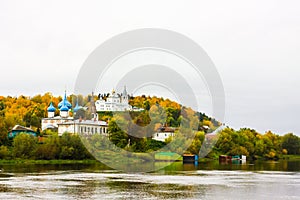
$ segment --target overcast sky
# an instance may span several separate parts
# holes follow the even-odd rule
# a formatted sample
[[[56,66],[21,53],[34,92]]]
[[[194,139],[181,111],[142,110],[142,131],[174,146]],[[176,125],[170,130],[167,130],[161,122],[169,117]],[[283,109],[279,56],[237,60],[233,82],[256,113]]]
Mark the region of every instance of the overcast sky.
[[[115,1],[111,0],[107,1],[8,1],[0,0],[0,64],[1,68],[0,95],[32,95],[40,93],[51,92],[55,95],[61,95],[65,89],[72,91],[79,69],[89,54],[100,44],[113,36],[129,30],[141,28],[162,28],[171,30],[184,34],[199,44],[207,53],[215,63],[224,84],[226,99],[226,123],[234,128],[247,127],[253,128],[263,133],[268,130],[281,134],[289,132],[293,132],[300,135],[299,117],[300,109],[300,96],[299,92],[300,84],[300,1],[296,0],[234,1],[191,1],[159,0],[143,1],[139,0]]]

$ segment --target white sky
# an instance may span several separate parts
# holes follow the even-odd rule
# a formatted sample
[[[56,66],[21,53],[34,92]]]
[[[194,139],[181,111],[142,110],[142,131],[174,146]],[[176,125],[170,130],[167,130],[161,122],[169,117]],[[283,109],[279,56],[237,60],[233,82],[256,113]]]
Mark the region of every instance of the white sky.
[[[51,92],[55,95],[62,95],[65,89],[72,91],[80,67],[90,53],[100,44],[113,36],[129,30],[140,28],[162,28],[176,31],[189,37],[203,47],[215,64],[223,81],[226,97],[226,123],[234,128],[249,127],[262,132],[270,130],[280,134],[291,132],[300,135],[300,127],[298,121],[300,110],[300,95],[297,90],[300,86],[299,76],[300,72],[300,1],[296,0],[234,1],[230,0],[210,1],[189,0],[189,1],[162,0],[140,1],[142,0],[112,1],[8,1],[0,0],[0,64],[1,68],[0,89],[0,95],[33,95],[39,93]]]

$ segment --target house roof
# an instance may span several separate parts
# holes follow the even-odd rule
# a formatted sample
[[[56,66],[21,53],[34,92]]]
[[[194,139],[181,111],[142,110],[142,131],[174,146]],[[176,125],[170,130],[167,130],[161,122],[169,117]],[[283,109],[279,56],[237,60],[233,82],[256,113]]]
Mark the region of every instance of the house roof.
[[[15,125],[12,130],[13,131],[30,131],[35,132],[31,129],[20,125]]]
[[[160,129],[159,127],[157,131],[162,132],[174,132],[175,130],[175,128],[169,127],[160,127]]]

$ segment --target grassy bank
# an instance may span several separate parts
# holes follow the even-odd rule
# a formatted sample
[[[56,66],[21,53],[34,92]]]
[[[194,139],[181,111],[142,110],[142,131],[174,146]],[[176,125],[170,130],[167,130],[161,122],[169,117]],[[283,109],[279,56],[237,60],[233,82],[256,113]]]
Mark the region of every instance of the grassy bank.
[[[2,159],[4,160],[0,160],[0,164],[91,164],[100,163],[99,161],[95,160],[40,160],[22,159],[18,159],[8,160]]]
[[[281,155],[283,156],[279,158],[281,159],[288,160],[300,160],[300,155]]]
[[[25,159],[0,159],[0,165],[3,164],[93,164],[100,163],[100,162],[94,159],[76,160],[43,160]],[[296,160],[300,160],[300,155],[282,155],[279,159],[283,160],[287,160],[291,161]],[[219,160],[215,158],[201,158],[200,157],[199,162],[209,162],[215,160]],[[259,158],[256,160],[266,160],[263,158]]]

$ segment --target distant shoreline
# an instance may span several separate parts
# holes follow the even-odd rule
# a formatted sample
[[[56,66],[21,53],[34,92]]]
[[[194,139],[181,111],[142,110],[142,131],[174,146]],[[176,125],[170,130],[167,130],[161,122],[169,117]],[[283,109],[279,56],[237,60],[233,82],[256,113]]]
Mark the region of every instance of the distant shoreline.
[[[54,164],[104,164],[96,160],[92,159],[78,160],[44,160],[24,159],[10,159],[12,160],[6,159],[1,159],[0,161],[0,165],[11,164]],[[296,161],[300,160],[300,155],[285,155],[281,157],[278,159],[280,160]],[[211,161],[216,160],[218,159],[206,158],[201,158],[200,157],[199,162],[207,162]],[[270,161],[272,160],[267,160],[264,158],[259,158],[258,161]]]

